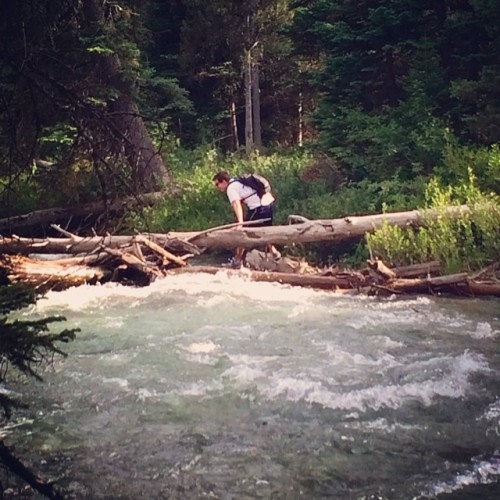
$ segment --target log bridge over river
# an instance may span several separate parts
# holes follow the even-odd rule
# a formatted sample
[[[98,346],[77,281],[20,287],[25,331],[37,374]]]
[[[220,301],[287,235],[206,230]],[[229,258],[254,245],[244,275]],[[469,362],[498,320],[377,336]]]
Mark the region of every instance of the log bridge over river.
[[[37,288],[42,292],[51,289],[58,290],[87,283],[92,284],[113,281],[136,285],[146,285],[160,277],[186,272],[221,272],[221,267],[191,265],[190,259],[207,251],[230,249],[241,246],[251,250],[271,243],[278,245],[329,242],[333,245],[347,240],[358,239],[386,224],[402,227],[423,225],[426,221],[444,215],[458,217],[469,212],[467,205],[438,210],[414,211],[390,213],[325,220],[308,220],[298,216],[290,216],[290,225],[252,228],[250,222],[237,231],[232,224],[195,232],[144,233],[133,235],[78,236],[54,225],[61,237],[27,238],[13,235],[0,237],[0,272],[3,283],[21,282]],[[240,270],[224,270],[231,275],[242,275],[252,280],[281,282],[285,284],[333,290],[343,293],[364,293],[381,294],[404,293],[449,293],[467,296],[500,296],[499,264],[495,264],[473,275],[462,273],[444,276],[439,261],[392,269],[378,259],[369,260],[365,269],[355,271],[331,267],[327,269],[315,269],[303,261],[287,257],[275,261],[262,252],[253,250],[248,253],[246,267]]]

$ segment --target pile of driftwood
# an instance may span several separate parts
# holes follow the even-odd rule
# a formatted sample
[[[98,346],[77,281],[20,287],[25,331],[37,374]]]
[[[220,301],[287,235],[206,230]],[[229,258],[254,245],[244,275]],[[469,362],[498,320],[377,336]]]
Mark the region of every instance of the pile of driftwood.
[[[314,269],[302,260],[297,260],[285,257],[277,261],[263,252],[251,251],[247,257],[247,266],[239,270],[226,270],[231,275],[245,276],[254,281],[275,282],[284,284],[330,290],[340,293],[365,293],[371,295],[410,294],[448,294],[462,296],[500,296],[500,263],[472,275],[465,273],[452,274],[443,276],[441,264],[437,261],[394,268],[390,268],[378,259],[370,260],[365,269],[355,270],[332,267],[325,269]],[[215,273],[220,272],[220,267],[194,266],[170,271],[174,273],[201,272]]]
[[[111,281],[135,285],[148,285],[159,277],[166,276],[168,269],[175,267],[183,267],[187,265],[187,260],[200,252],[199,248],[194,245],[172,238],[170,243],[176,253],[155,242],[155,237],[141,234],[133,236],[102,236],[82,237],[69,233],[57,226],[53,226],[66,237],[37,239],[12,236],[8,237],[0,237],[0,271],[4,283],[21,282],[44,292],[48,290],[62,290],[72,286],[87,284],[105,283]]]
[[[296,224],[254,228],[249,225],[235,232],[232,224],[198,232],[145,233],[130,236],[96,235],[84,237],[75,235],[53,225],[62,237],[38,238],[0,237],[0,277],[4,283],[22,282],[41,290],[60,290],[73,286],[114,281],[126,284],[146,285],[160,277],[183,272],[221,272],[221,266],[192,266],[189,259],[208,250],[231,249],[239,245],[248,249],[245,268],[240,270],[225,269],[228,274],[244,275],[249,279],[340,291],[377,294],[400,293],[446,293],[464,296],[500,296],[500,268],[498,264],[473,275],[462,273],[443,276],[440,264],[435,262],[391,269],[379,260],[369,261],[365,269],[355,271],[337,268],[315,269],[305,262],[287,257],[276,260],[261,252],[252,249],[272,243],[280,245],[324,241],[335,243],[362,236],[386,223],[401,226],[422,224],[425,218],[439,216],[439,213],[411,211],[389,214],[312,221],[301,218]],[[450,207],[448,214],[458,216],[468,211],[468,207]]]

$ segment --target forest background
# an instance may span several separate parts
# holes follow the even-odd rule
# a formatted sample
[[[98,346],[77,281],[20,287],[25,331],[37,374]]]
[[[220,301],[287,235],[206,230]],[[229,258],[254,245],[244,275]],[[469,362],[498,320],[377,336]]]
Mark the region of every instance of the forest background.
[[[228,201],[213,190],[212,177],[221,168],[236,174],[253,170],[270,178],[277,200],[276,223],[286,223],[288,214],[321,219],[460,203],[475,206],[474,214],[459,222],[438,222],[430,233],[385,228],[368,241],[370,251],[394,263],[404,264],[438,257],[450,270],[478,268],[498,259],[500,170],[500,6],[496,0],[246,0],[148,0],[119,2],[98,0],[2,0],[0,10],[0,218],[8,220],[16,215],[53,207],[75,207],[98,200],[105,208],[118,198],[162,191],[161,202],[119,214],[106,212],[98,219],[67,218],[66,226],[82,233],[93,228],[115,232],[197,230],[233,221]],[[369,254],[365,243],[360,247],[308,246],[309,256],[323,263],[341,258],[361,262]],[[307,249],[289,248],[288,252],[305,253]],[[24,230],[41,233],[39,227]]]
[[[389,263],[401,265],[439,259],[448,271],[479,269],[498,260],[500,236],[500,2],[494,0],[26,0],[0,0],[0,216],[3,234],[50,235],[50,223],[63,222],[66,228],[84,235],[92,231],[130,234],[139,231],[201,230],[233,221],[230,205],[213,187],[212,176],[222,168],[236,174],[252,171],[268,176],[277,197],[276,223],[286,223],[289,214],[319,219],[467,203],[473,211],[457,221],[441,217],[418,231],[385,226],[359,245],[291,247],[285,250],[325,263],[342,259],[349,263],[363,263],[371,252]],[[49,325],[61,317],[25,322],[7,319],[11,313],[36,301],[34,292],[0,286],[0,384],[8,383],[9,367],[31,376],[61,350],[55,345],[69,341],[76,332],[49,333]],[[0,462],[49,498],[59,498],[57,492],[24,469],[0,439]],[[44,225],[16,227],[16,216],[54,207],[65,207],[66,220],[49,219]],[[154,206],[137,204],[123,213],[111,211],[114,201],[132,197],[139,200],[144,193],[161,193]],[[97,202],[102,208],[98,217],[71,216],[71,210]],[[4,394],[0,399],[3,417],[8,418],[16,402]]]

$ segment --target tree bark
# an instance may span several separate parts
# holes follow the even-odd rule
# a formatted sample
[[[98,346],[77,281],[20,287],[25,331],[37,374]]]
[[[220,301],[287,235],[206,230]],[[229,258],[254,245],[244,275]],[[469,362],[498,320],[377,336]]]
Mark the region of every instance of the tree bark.
[[[260,86],[259,63],[253,59],[251,65],[252,75],[252,111],[253,133],[253,140],[254,146],[257,151],[260,151],[262,147],[261,118],[260,107]]]
[[[437,218],[445,214],[450,217],[457,217],[471,212],[467,206],[455,206],[442,210],[412,211],[380,214],[329,220],[313,220],[298,224],[255,228],[248,227],[239,230],[229,229],[221,229],[196,232],[145,233],[143,236],[163,247],[175,250],[189,245],[203,249],[232,249],[239,246],[247,248],[263,247],[270,244],[285,245],[296,243],[332,242],[337,243],[347,240],[362,238],[365,234],[376,230],[386,223],[400,227],[424,225],[425,221]],[[103,237],[50,238],[37,239],[10,237],[0,237],[0,252],[9,253],[69,253],[74,254],[90,252],[102,244],[112,248],[130,244],[135,236],[107,236]]]
[[[272,272],[266,271],[266,272],[244,269],[246,270],[225,269],[229,276],[248,277],[250,280],[260,282],[274,282],[296,286],[302,286],[320,289],[333,290],[339,289],[346,290],[356,290],[367,285],[366,283],[347,275],[337,276],[302,275],[303,274]],[[211,274],[215,274],[222,271],[220,267],[204,266],[194,266],[192,267],[177,268],[169,271],[169,274],[198,273],[202,272]]]
[[[324,220],[312,220],[297,224],[254,228],[250,227],[239,230],[223,230],[212,232],[184,232],[171,232],[167,236],[186,240],[200,247],[208,249],[230,249],[239,246],[247,248],[253,248],[262,247],[270,244],[285,245],[296,243],[338,242],[362,238],[366,233],[370,233],[382,227],[384,223],[400,227],[417,226],[425,225],[426,220],[432,220],[444,215],[451,217],[457,217],[470,213],[470,209],[466,205],[461,206],[453,206],[440,210],[429,210],[421,211],[417,210],[402,212],[380,214]]]
[[[0,231],[5,232],[11,232],[21,228],[38,225],[47,225],[64,221],[74,217],[85,217],[98,216],[104,213],[121,213],[142,206],[151,205],[167,196],[165,192],[152,192],[134,196],[118,199],[108,203],[101,201],[70,207],[57,207],[49,209],[40,210],[29,213],[2,219],[0,219]]]
[[[19,460],[4,443],[0,441],[0,460],[5,464],[8,469],[14,473],[28,484],[35,490],[47,498],[54,500],[64,500],[65,496],[56,490],[56,486],[52,483],[45,481],[39,477]]]
[[[125,155],[133,170],[133,187],[136,192],[149,191],[163,187],[167,182],[169,178],[168,172],[159,151],[155,148],[136,104],[128,95],[121,94],[116,100],[112,101],[108,104],[109,112],[113,118],[113,122],[118,133],[117,138],[122,141]]]
[[[230,276],[244,277],[256,282],[274,282],[296,286],[301,286],[347,293],[357,293],[362,292],[373,295],[398,293],[411,294],[422,293],[429,294],[446,293],[454,295],[475,296],[493,296],[500,297],[500,284],[475,282],[469,279],[467,273],[461,273],[452,275],[420,279],[390,279],[381,284],[376,283],[367,276],[360,273],[354,273],[342,272],[332,276],[313,275],[275,272],[264,272],[246,269],[240,270],[229,269],[223,270]],[[196,273],[201,272],[213,274],[221,272],[221,268],[208,266],[195,266],[171,269],[168,274]]]
[[[298,130],[297,143],[299,146],[303,146],[303,137],[304,133],[303,130],[304,126],[303,107],[303,97],[302,92],[299,93],[298,110]]]
[[[165,184],[169,177],[168,171],[163,160],[158,151],[154,146],[137,106],[131,95],[131,83],[125,83],[122,76],[122,64],[117,54],[98,56],[96,72],[103,84],[117,90],[118,96],[107,103],[108,117],[113,127],[110,131],[115,137],[119,144],[133,171],[133,178],[134,188],[139,191],[150,191],[160,188]],[[86,20],[92,25],[105,25],[106,21],[104,15],[102,2],[98,0],[89,0],[83,4]]]
[[[110,272],[101,267],[91,267],[87,265],[90,261],[71,259],[61,259],[53,261],[49,260],[44,261],[31,259],[21,256],[10,256],[4,255],[0,257],[0,267],[8,270],[7,278],[10,283],[19,282],[42,291],[53,290],[57,291],[65,289],[72,286],[77,286],[85,284],[95,284],[101,281],[110,275]]]
[[[442,264],[438,261],[432,261],[430,262],[397,267],[392,269],[395,273],[398,278],[413,278],[429,276],[434,276],[440,273],[442,269]]]
[[[239,134],[237,121],[237,117],[236,104],[233,96],[231,96],[230,111],[230,126],[232,141],[232,150],[237,151],[240,145],[239,140]]]
[[[253,109],[252,104],[252,60],[251,49],[245,50],[244,59],[244,70],[245,92],[245,149],[248,156],[252,154],[254,148],[253,135],[253,120],[252,113]]]

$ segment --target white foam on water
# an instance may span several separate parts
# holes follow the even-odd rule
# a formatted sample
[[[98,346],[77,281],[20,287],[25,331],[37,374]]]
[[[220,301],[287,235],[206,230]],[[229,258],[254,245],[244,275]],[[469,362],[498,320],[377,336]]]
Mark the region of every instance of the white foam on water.
[[[397,341],[394,340],[389,337],[384,335],[385,336],[379,336],[373,339],[379,346],[381,349],[386,350],[400,349],[400,348],[404,347],[404,343]]]
[[[500,424],[500,399],[497,399],[496,401],[489,406],[488,407],[484,413],[483,419],[484,418],[487,420],[498,421]]]
[[[472,338],[483,339],[494,338],[498,335],[498,331],[493,329],[489,323],[485,322],[479,322],[476,327],[476,328],[471,334]]]
[[[183,349],[193,354],[210,353],[218,349],[221,346],[216,345],[210,340],[203,342],[199,342],[193,343],[187,346],[179,346]]]
[[[126,379],[115,377],[111,377],[113,378],[102,378],[101,381],[102,383],[114,385],[124,390],[128,390],[129,388],[129,381]]]
[[[420,306],[427,306],[432,304],[432,300],[428,297],[423,296],[414,298],[401,300],[401,296],[393,295],[386,300],[377,304],[377,307],[383,309],[391,309],[399,308],[405,310],[412,307],[416,308]]]
[[[367,429],[380,430],[390,433],[395,433],[399,431],[410,431],[419,430],[423,428],[422,426],[418,425],[413,425],[403,424],[396,422],[390,422],[385,418],[381,417],[381,418],[366,422],[366,421],[361,422],[357,421],[354,421],[346,423],[346,427]]]
[[[201,365],[214,366],[218,363],[219,359],[213,356],[212,356],[205,354],[185,354],[184,359],[190,362],[195,363]]]
[[[374,349],[371,355],[367,356],[356,352],[354,353],[347,351],[336,343],[332,342],[317,342],[315,343],[318,347],[322,347],[329,357],[329,362],[338,366],[348,366],[353,368],[360,367],[382,367],[386,369],[402,364],[391,355],[383,352],[378,352]],[[393,345],[399,345],[398,343],[394,342]]]
[[[315,403],[331,409],[365,411],[369,409],[378,410],[382,408],[397,409],[408,400],[417,400],[429,407],[435,397],[459,398],[464,396],[469,388],[468,378],[472,373],[488,371],[488,365],[481,356],[466,352],[462,355],[451,359],[449,373],[436,380],[429,379],[417,382],[410,382],[402,384],[374,384],[370,387],[346,392],[338,392],[328,386],[322,381],[312,380],[305,374],[298,377],[292,377],[287,374],[273,373],[265,386],[259,388],[262,395],[271,400],[282,398],[295,402],[302,401],[309,403]]]
[[[122,285],[110,283],[101,286],[97,285],[83,285],[58,292],[52,291],[48,292],[42,299],[37,302],[36,309],[42,313],[48,310],[61,309],[66,309],[76,311],[81,311],[90,308],[102,309],[111,304],[114,297],[123,297],[131,299],[143,299],[151,295],[152,291],[149,287],[143,287],[139,288],[122,286]],[[136,300],[134,302],[130,302],[129,307],[135,307],[141,302]]]
[[[378,308],[374,311],[372,310],[364,314],[358,314],[347,319],[346,321],[346,325],[354,329],[359,330],[365,329],[368,327],[373,327],[382,324],[390,325],[395,324],[415,324],[421,321],[421,313],[410,310],[394,312],[388,312],[382,308]]]
[[[199,342],[195,342],[188,345],[177,345],[181,349],[181,353],[182,358],[190,362],[202,365],[207,365],[212,366],[217,364],[219,360],[219,356],[214,356],[213,354],[220,350],[220,346],[209,340]]]
[[[293,307],[289,314],[288,313],[288,318],[291,319],[296,318],[301,316],[309,310],[310,308],[308,305],[304,304],[300,304],[294,307]]]
[[[139,388],[136,392],[138,402],[139,401],[144,402],[147,400],[157,397],[157,392],[154,390],[149,389],[145,388]]]
[[[258,379],[266,378],[266,372],[258,367],[244,366],[238,366],[236,367],[232,367],[224,371],[221,377],[223,379],[229,379],[233,382],[241,386],[245,386],[250,383]]]
[[[123,317],[111,316],[105,318],[101,326],[105,329],[118,329],[123,327],[124,325],[124,321]]]
[[[488,406],[484,413],[478,420],[485,419],[496,424],[497,428],[500,428],[500,399],[499,399]]]
[[[196,382],[185,384],[168,392],[169,397],[173,395],[183,397],[185,396],[200,397],[206,396],[212,394],[219,394],[223,393],[224,389],[224,385],[222,381],[218,380],[213,380],[207,383],[203,381],[201,382]]]
[[[36,304],[36,310],[42,313],[48,310],[59,310],[64,309],[76,311],[81,311],[87,308],[103,309],[113,307],[114,300],[119,298],[127,300],[127,307],[136,308],[149,299],[170,295],[176,297],[182,294],[192,296],[199,296],[198,306],[208,308],[222,304],[226,304],[228,300],[238,301],[245,299],[271,304],[288,303],[305,304],[310,301],[325,298],[330,298],[335,296],[333,292],[283,285],[276,283],[255,282],[240,276],[230,276],[225,270],[213,275],[202,273],[198,273],[179,275],[171,275],[158,280],[146,287],[131,287],[110,283],[101,286],[91,285],[83,285],[58,292],[52,291]],[[203,296],[210,292],[210,297]]]
[[[478,460],[472,469],[464,473],[458,475],[449,481],[438,483],[429,487],[429,493],[434,496],[449,493],[460,490],[468,486],[492,484],[498,482],[500,478],[500,453],[496,452],[494,456],[487,460]]]

